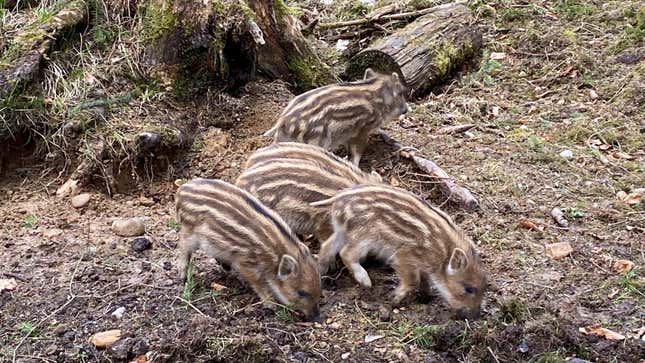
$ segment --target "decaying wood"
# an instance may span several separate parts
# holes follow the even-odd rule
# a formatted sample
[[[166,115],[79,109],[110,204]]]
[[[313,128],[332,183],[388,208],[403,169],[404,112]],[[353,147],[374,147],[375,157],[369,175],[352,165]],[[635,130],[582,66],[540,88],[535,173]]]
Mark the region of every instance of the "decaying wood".
[[[447,173],[436,164],[430,160],[417,155],[413,148],[403,146],[399,142],[395,140],[385,132],[381,132],[380,136],[384,142],[398,150],[402,156],[414,162],[417,167],[429,175],[437,179],[443,194],[450,200],[467,210],[474,211],[480,209],[479,203],[469,190],[457,184],[454,179],[450,177]]]
[[[52,44],[69,29],[73,28],[87,18],[87,2],[83,0],[72,0],[63,3],[58,12],[44,22],[37,21],[26,27],[10,41],[9,46],[16,55],[10,55],[6,65],[0,67],[0,99],[11,92],[21,83],[29,81],[38,73],[41,64],[50,50]]]
[[[474,24],[472,13],[464,4],[450,3],[422,10],[425,14],[403,28],[377,41],[351,58],[346,71],[346,78],[352,80],[361,78],[367,67],[383,73],[397,72],[402,76],[410,90],[410,96],[415,97],[422,96],[443,80],[455,69],[479,54],[482,46],[482,35]],[[380,19],[391,19],[405,14],[395,14],[381,17]]]

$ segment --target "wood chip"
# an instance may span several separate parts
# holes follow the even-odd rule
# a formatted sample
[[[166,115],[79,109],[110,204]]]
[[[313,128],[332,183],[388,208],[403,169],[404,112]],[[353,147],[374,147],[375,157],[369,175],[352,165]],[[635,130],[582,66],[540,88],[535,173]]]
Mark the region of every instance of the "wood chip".
[[[490,59],[493,60],[501,60],[505,58],[506,57],[506,53],[502,52],[492,52],[490,55]]]
[[[613,268],[615,272],[622,274],[622,273],[626,273],[632,270],[634,266],[634,262],[627,260],[618,260],[613,264]]]
[[[614,158],[618,159],[633,160],[634,158],[633,156],[624,152],[618,151],[616,151],[611,154]]]
[[[118,341],[121,337],[121,330],[116,329],[97,333],[93,335],[90,339],[90,341],[95,347],[100,348],[105,348],[113,344]]]
[[[567,242],[562,242],[558,243],[548,244],[545,247],[546,255],[554,259],[558,259],[566,256],[573,252],[572,246]]]
[[[599,96],[595,90],[591,89],[589,91],[589,95],[592,100],[595,100],[599,98]]]
[[[579,328],[580,332],[586,335],[595,335],[604,338],[608,340],[624,340],[625,336],[605,328],[603,328],[598,325],[593,325]]]
[[[222,291],[228,288],[227,287],[227,286],[222,285],[217,283],[218,282],[212,282],[210,286],[213,291],[217,292]]]
[[[617,198],[621,201],[626,204],[637,204],[641,203],[643,194],[645,194],[645,188],[638,188],[640,189],[636,189],[631,193],[627,193],[623,191],[619,191],[616,195]]]

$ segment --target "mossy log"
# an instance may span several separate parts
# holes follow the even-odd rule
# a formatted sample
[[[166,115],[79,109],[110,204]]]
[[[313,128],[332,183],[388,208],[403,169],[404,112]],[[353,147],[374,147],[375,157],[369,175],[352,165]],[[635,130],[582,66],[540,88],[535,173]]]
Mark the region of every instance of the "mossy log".
[[[29,81],[38,73],[42,61],[50,51],[52,45],[66,30],[71,29],[84,22],[87,18],[87,0],[70,0],[60,6],[60,10],[45,22],[35,22],[27,26],[9,42],[0,59],[0,98],[4,97],[22,83]]]
[[[181,78],[185,81],[219,81],[223,87],[235,93],[259,72],[273,79],[281,79],[303,90],[322,85],[328,81],[329,69],[319,58],[303,36],[287,5],[281,0],[207,0],[198,2],[186,0],[151,0],[145,8],[144,38],[149,44],[150,55],[166,64],[175,72],[172,76]]]
[[[482,37],[474,22],[471,12],[465,5],[457,3],[450,3],[431,8],[430,12],[392,34],[377,41],[351,58],[346,71],[346,77],[351,80],[360,78],[367,67],[384,73],[397,72],[402,76],[410,90],[410,97],[418,97],[425,94],[442,81],[455,69],[480,53],[482,45]]]

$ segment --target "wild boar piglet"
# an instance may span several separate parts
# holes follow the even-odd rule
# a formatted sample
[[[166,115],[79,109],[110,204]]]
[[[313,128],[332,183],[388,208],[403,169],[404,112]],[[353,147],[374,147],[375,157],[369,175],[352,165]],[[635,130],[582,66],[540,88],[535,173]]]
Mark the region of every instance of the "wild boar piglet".
[[[322,245],[318,257],[322,275],[335,265],[336,254],[340,254],[343,263],[351,272],[358,283],[365,287],[371,287],[372,283],[366,271],[359,263],[368,256],[373,256],[392,266],[400,281],[394,292],[393,302],[398,305],[417,285],[428,294],[433,285],[447,302],[457,313],[460,318],[477,317],[486,287],[486,278],[474,245],[466,235],[456,227],[450,217],[413,193],[400,189],[383,185],[359,185],[343,191],[328,200],[312,203],[316,206],[331,205],[331,221],[334,233]]]
[[[177,216],[180,223],[180,232],[178,265],[180,278],[185,281],[188,264],[193,252],[200,249],[220,262],[228,265],[247,281],[265,304],[270,305],[272,301],[291,306],[304,313],[307,319],[317,318],[320,295],[320,277],[315,260],[308,249],[295,235],[280,217],[251,194],[231,184],[220,180],[194,179],[181,186],[176,195]]]
[[[322,242],[331,235],[329,207],[313,206],[310,203],[327,199],[332,197],[342,190],[358,184],[381,184],[381,178],[376,172],[366,173],[347,161],[317,146],[299,143],[286,142],[273,144],[254,152],[247,161],[245,171],[237,178],[236,185],[256,196],[267,206],[279,214],[295,233],[302,235],[312,234]]]
[[[368,68],[365,73],[364,80],[330,85],[311,90],[296,97],[288,104],[279,117],[277,123],[263,135],[273,137],[274,142],[293,141],[316,145],[332,151],[343,144],[351,154],[351,161],[357,166],[368,143],[369,135],[377,130],[385,123],[406,113],[408,109],[406,98],[407,89],[397,73],[387,74],[379,74]]]

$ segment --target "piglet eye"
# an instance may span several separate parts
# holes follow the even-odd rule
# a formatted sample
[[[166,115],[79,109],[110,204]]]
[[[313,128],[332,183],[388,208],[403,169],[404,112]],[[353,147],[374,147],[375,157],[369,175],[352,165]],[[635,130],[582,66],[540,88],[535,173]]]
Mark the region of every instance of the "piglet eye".
[[[475,294],[477,290],[477,289],[471,286],[465,286],[465,292],[469,294]]]
[[[311,295],[306,292],[302,290],[298,290],[297,293],[299,296],[299,297],[303,298],[307,298]]]

